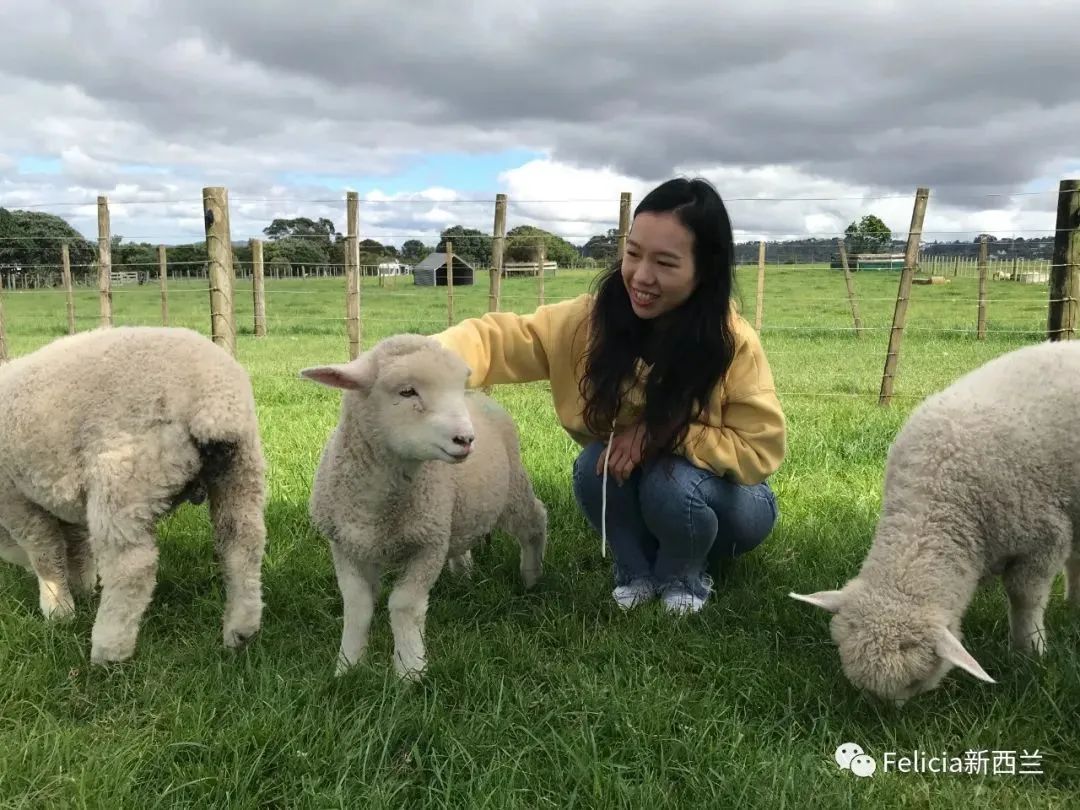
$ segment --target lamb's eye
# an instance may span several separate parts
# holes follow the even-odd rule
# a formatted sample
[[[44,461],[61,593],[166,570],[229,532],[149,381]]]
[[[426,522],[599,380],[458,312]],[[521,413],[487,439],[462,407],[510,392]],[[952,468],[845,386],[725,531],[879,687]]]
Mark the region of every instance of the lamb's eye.
[[[414,397],[418,395],[416,390],[412,387],[406,387],[399,391],[400,396],[407,398]]]

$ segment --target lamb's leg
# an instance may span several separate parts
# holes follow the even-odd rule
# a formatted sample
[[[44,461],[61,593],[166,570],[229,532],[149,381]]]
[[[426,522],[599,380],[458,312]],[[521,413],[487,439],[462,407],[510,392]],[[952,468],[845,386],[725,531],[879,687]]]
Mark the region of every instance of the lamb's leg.
[[[1045,629],[1043,619],[1055,576],[1060,566],[1055,565],[1049,569],[1045,564],[1024,559],[1013,563],[1002,575],[1003,582],[1009,601],[1009,618],[1011,643],[1014,649],[1028,651],[1040,656],[1045,651]]]
[[[471,550],[467,550],[457,556],[448,557],[447,562],[447,567],[453,575],[471,578],[474,570],[474,561],[472,557]]]
[[[1068,559],[1065,564],[1065,596],[1068,603],[1073,606],[1080,607],[1080,554],[1076,554]]]
[[[526,487],[516,499],[511,493],[511,501],[500,520],[500,528],[517,539],[520,549],[519,571],[525,588],[531,590],[539,581],[543,572],[543,560],[546,548],[547,528],[547,511],[542,501],[534,496],[530,486]]]
[[[124,661],[134,653],[141,620],[151,600],[157,577],[158,552],[154,530],[157,516],[144,504],[128,504],[121,498],[109,497],[108,490],[96,485],[88,494],[87,513],[92,549],[100,570],[101,596],[91,635],[91,663],[96,664]]]
[[[440,574],[446,559],[447,547],[443,544],[421,546],[420,550],[406,563],[404,570],[392,589],[388,601],[389,618],[394,639],[394,654],[395,669],[399,676],[411,680],[419,680],[426,666],[424,642],[425,625],[430,591]]]
[[[8,533],[0,526],[0,560],[28,570],[33,571],[29,558],[26,553]]]
[[[54,517],[33,503],[15,493],[4,492],[3,503],[4,527],[18,545],[38,580],[40,609],[45,619],[58,620],[70,618],[74,614],[75,606],[68,582],[66,546],[60,522]],[[9,558],[18,558],[18,554],[11,552]]]
[[[337,542],[331,542],[331,549],[335,572],[343,602],[343,615],[342,634],[335,674],[339,677],[362,660],[366,650],[371,622],[378,593],[380,572],[378,565],[360,561]]]
[[[84,527],[65,524],[63,528],[66,541],[68,578],[72,589],[79,594],[88,595],[93,593],[97,584],[97,576],[96,563],[90,545],[88,534]]]
[[[233,648],[240,646],[260,629],[263,606],[261,577],[266,538],[264,511],[265,493],[262,459],[257,444],[243,444],[238,446],[228,468],[208,483],[209,508],[214,527],[217,558],[224,572],[226,596],[223,621],[223,640],[226,647]]]

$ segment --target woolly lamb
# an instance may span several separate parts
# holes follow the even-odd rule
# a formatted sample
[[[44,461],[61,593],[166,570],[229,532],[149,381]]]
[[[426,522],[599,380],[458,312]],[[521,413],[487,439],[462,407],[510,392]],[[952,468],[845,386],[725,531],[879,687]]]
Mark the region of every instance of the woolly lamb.
[[[541,578],[548,516],[521,463],[518,434],[510,416],[489,397],[465,389],[470,370],[460,358],[430,338],[406,334],[387,338],[349,363],[304,369],[300,375],[325,385],[344,389],[339,423],[327,440],[313,484],[309,505],[314,525],[328,538],[343,602],[343,629],[336,673],[342,674],[363,658],[382,569],[398,563],[404,568],[387,601],[394,640],[396,673],[417,681],[425,668],[424,630],[430,592],[449,557],[451,567],[471,569],[469,549],[484,535],[498,528],[516,537],[520,545],[520,573],[527,589]]]
[[[264,548],[264,466],[252,389],[244,369],[222,349],[194,331],[179,328],[119,327],[88,331],[60,339],[0,367],[0,519],[0,558],[30,569],[38,578],[40,610],[49,619],[66,619],[74,613],[72,589],[89,595],[100,575],[101,597],[91,635],[91,661],[96,664],[126,660],[134,653],[140,621],[151,600],[157,570],[156,521],[184,501],[201,502],[207,494],[226,586],[223,632],[225,646],[237,647],[258,630],[262,614],[261,567]]]
[[[883,508],[872,546],[858,574],[840,590],[791,596],[831,611],[831,636],[838,647],[844,673],[855,686],[898,703],[936,687],[954,665],[982,680],[995,682],[961,644],[961,619],[980,582],[1001,576],[1008,599],[1011,645],[1038,655],[1045,649],[1043,617],[1054,578],[1064,566],[1067,601],[1080,605],[1080,438],[1070,421],[1080,399],[1080,341],[1044,343],[1015,350],[991,360],[924,401],[911,414],[891,447],[885,473]]]

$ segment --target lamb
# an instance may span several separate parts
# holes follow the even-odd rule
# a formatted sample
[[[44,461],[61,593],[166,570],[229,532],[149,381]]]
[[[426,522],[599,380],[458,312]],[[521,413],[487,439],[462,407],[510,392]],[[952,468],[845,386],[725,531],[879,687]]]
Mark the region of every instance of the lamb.
[[[541,577],[547,530],[547,509],[536,496],[521,460],[517,429],[509,416],[492,398],[466,388],[470,370],[460,358],[427,336],[403,334],[386,338],[350,362],[303,369],[300,376],[344,391],[339,421],[326,442],[314,479],[309,504],[313,525],[328,539],[343,603],[343,629],[335,673],[340,676],[363,659],[382,570],[391,564],[403,567],[388,599],[396,673],[405,680],[419,681],[426,667],[424,635],[430,590],[446,565],[467,572],[472,568],[470,549],[487,533],[500,528],[516,538],[520,547],[519,569],[525,588],[530,590]]]
[[[1064,567],[1066,598],[1071,607],[1080,605],[1080,440],[1070,420],[1080,399],[1080,341],[1045,342],[1007,352],[963,376],[913,409],[890,449],[885,472],[883,506],[873,543],[857,575],[839,590],[789,595],[832,612],[831,631],[846,677],[857,687],[898,704],[937,687],[953,665],[986,682],[995,682],[962,644],[960,622],[979,584],[1000,576],[1008,598],[1011,647],[1039,656],[1045,649],[1044,613],[1055,576]]]
[[[264,466],[252,387],[243,367],[223,349],[191,329],[155,327],[106,327],[63,337],[0,367],[0,535],[0,557],[34,572],[38,581],[40,611],[48,620],[67,620],[75,611],[74,592],[91,595],[100,576],[101,596],[91,635],[91,663],[123,662],[134,654],[140,622],[151,600],[157,573],[156,521],[186,500],[197,504],[209,497],[218,560],[225,572],[224,645],[236,649],[259,629],[262,614],[261,569],[265,543],[264,506]]]

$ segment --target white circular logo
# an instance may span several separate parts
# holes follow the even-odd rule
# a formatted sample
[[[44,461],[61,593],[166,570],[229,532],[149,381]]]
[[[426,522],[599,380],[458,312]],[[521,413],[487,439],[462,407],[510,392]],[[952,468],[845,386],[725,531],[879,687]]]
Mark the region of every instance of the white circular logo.
[[[852,759],[865,753],[859,745],[854,743],[847,742],[840,745],[835,752],[835,760],[841,769],[845,769],[849,768]]]
[[[876,762],[872,757],[863,754],[854,757],[850,762],[850,769],[852,773],[859,777],[870,777],[876,770]]]

